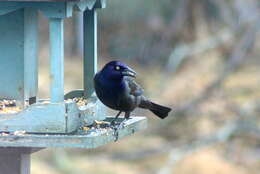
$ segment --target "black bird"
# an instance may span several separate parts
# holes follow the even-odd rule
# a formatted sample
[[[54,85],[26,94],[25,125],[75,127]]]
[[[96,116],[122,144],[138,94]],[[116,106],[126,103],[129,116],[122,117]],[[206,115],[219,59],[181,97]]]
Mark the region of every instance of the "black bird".
[[[168,114],[171,110],[171,108],[165,107],[152,102],[143,96],[143,89],[133,80],[136,76],[136,72],[130,68],[125,64],[119,61],[111,61],[104,66],[102,70],[95,75],[94,80],[94,85],[97,96],[101,101],[105,105],[115,110],[119,111],[115,118],[116,120],[121,113],[121,112],[125,112],[125,119],[128,119],[130,117],[130,113],[137,107],[148,109],[161,119],[163,119],[168,116]]]

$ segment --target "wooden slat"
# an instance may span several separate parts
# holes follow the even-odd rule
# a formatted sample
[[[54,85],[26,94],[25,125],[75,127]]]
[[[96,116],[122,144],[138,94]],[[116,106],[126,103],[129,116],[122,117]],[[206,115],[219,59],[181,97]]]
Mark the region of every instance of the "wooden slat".
[[[82,0],[0,0],[0,1],[13,2],[73,2],[84,1]]]
[[[63,102],[64,100],[64,39],[63,30],[64,32],[63,23],[63,19],[59,18],[51,18],[49,19],[50,23],[49,25],[50,39],[50,57],[51,69],[50,73],[51,87],[51,102]]]
[[[38,11],[32,8],[25,8],[24,11],[24,82],[25,88],[24,86],[25,94],[25,99],[29,99],[31,104],[36,102],[36,98],[38,89]]]
[[[24,99],[24,11],[25,10],[21,9],[14,12],[0,17],[0,62],[1,60],[0,69],[0,75],[1,73],[0,79],[1,83],[0,94],[0,98],[14,99],[19,100],[22,104]]]
[[[60,147],[83,148],[95,148],[117,140],[130,135],[141,130],[145,129],[147,125],[147,121],[145,117],[133,117],[125,122],[124,127],[117,130],[111,128],[97,129],[91,129],[87,131],[80,131],[76,133],[72,134],[36,134],[14,135],[0,135],[0,147],[33,147],[37,148],[54,147]],[[106,119],[110,122],[114,117]]]
[[[90,97],[94,91],[94,89],[93,78],[97,70],[97,14],[96,9],[91,9],[93,10],[88,10],[84,11],[83,19],[84,43],[84,90],[84,94],[86,97]]]

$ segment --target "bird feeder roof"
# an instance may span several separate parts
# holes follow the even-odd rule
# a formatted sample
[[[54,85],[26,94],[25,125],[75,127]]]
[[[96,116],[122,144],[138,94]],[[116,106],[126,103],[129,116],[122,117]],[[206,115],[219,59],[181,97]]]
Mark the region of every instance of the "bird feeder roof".
[[[92,1],[90,0],[0,0],[1,3],[1,1],[12,2],[72,2],[87,1]]]

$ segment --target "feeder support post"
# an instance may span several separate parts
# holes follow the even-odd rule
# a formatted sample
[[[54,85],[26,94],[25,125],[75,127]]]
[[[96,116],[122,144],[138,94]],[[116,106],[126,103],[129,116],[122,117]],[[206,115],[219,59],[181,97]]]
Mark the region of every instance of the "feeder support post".
[[[0,159],[0,168],[1,166],[0,174],[30,174],[30,154],[14,153],[9,152],[5,154],[1,154]]]
[[[97,13],[95,8],[91,9],[93,10],[88,10],[84,11],[83,19],[83,23],[84,47],[84,61],[84,96],[87,97],[91,96],[94,91],[94,89],[93,78],[97,70]]]
[[[1,147],[0,150],[0,174],[30,174],[30,164],[31,158],[30,160],[31,153],[41,150],[41,148],[37,148],[17,147]]]
[[[31,104],[36,102],[36,98],[38,89],[38,12],[36,9],[30,8],[25,8],[24,11],[24,79],[25,83],[24,87],[25,93],[25,99],[29,99],[29,103]]]
[[[57,103],[58,102],[63,102],[64,100],[64,38],[63,19],[61,18],[50,18],[49,21],[50,42],[50,62],[51,66],[50,68],[51,92],[51,102]]]

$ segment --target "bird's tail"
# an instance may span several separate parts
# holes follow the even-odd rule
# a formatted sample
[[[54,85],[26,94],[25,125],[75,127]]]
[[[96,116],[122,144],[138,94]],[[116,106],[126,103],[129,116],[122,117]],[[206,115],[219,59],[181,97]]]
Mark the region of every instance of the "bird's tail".
[[[162,119],[166,118],[168,115],[168,114],[172,109],[168,107],[163,106],[152,102],[150,102],[151,104],[149,110],[155,114],[157,116]]]

